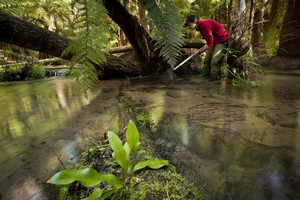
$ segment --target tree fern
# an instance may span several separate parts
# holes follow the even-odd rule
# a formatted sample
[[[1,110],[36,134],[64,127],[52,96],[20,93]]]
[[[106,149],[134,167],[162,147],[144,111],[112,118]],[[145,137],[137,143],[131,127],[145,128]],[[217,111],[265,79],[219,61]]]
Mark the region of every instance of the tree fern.
[[[24,7],[28,7],[28,3],[29,5],[30,3],[19,0],[1,0],[0,3],[0,9],[3,10],[8,13],[12,14],[16,16],[20,16],[22,12]]]
[[[105,53],[105,49],[108,49],[108,27],[105,23],[104,19],[106,19],[106,10],[101,1],[91,0],[76,0],[74,4],[74,12],[77,16],[77,20],[75,25],[74,34],[75,35],[72,39],[70,44],[63,54],[73,54],[72,61],[75,67],[73,68],[72,73],[76,78],[78,85],[79,83],[80,90],[86,94],[87,90],[98,82],[95,65],[100,65],[106,61]]]
[[[69,4],[64,0],[25,0],[27,1],[21,0],[2,0],[0,3],[0,8],[6,12],[16,16],[20,18],[40,26],[44,28],[48,28],[50,30],[57,29],[56,32],[63,33],[63,28],[66,23],[70,21],[71,13],[69,8]]]
[[[170,0],[162,0],[158,1],[154,0],[144,0],[145,7],[148,11],[148,15],[153,21],[155,27],[152,33],[154,38],[157,42],[157,48],[160,48],[160,55],[173,67],[176,65],[178,57],[181,55],[180,48],[184,43],[183,39],[183,35],[181,32],[182,24],[182,19],[178,16],[177,12],[177,8],[172,4]]]

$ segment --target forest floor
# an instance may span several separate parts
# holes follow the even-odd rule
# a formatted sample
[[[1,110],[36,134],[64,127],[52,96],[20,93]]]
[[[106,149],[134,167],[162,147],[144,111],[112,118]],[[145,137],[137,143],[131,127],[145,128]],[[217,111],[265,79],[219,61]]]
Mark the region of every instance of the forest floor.
[[[256,62],[261,65],[266,69],[271,70],[280,70],[284,71],[295,70],[299,70],[300,68],[300,58],[289,58],[276,56],[276,57],[269,58],[266,54],[263,54],[258,57]]]

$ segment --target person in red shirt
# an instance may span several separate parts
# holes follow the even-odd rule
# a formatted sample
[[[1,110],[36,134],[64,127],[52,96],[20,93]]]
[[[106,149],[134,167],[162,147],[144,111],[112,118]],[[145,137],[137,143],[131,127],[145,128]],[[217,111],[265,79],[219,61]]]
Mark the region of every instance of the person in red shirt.
[[[185,22],[184,27],[188,27],[189,29],[199,31],[206,42],[206,45],[200,53],[207,51],[206,56],[204,61],[203,74],[204,77],[210,77],[217,80],[220,79],[221,74],[220,69],[222,64],[224,64],[225,50],[227,43],[229,39],[229,35],[227,31],[221,24],[216,21],[212,19],[206,19],[200,20],[198,16],[192,15],[187,17]]]

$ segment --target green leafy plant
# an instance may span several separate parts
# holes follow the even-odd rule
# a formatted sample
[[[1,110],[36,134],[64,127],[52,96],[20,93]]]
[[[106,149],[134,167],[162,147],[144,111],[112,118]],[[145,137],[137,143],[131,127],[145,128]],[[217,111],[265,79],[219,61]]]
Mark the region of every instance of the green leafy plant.
[[[106,174],[104,175],[99,173],[95,170],[91,168],[83,168],[85,169],[75,170],[63,170],[57,173],[48,180],[47,183],[58,185],[67,185],[77,181],[81,184],[86,187],[94,187],[98,185],[103,181],[107,182],[109,185],[105,189],[95,188],[92,193],[88,198],[84,198],[87,200],[96,199],[100,197],[109,196],[115,191],[123,187],[123,185],[122,185],[117,177],[111,174]]]
[[[93,188],[93,193],[84,200],[104,199],[110,196],[119,189],[123,188],[126,183],[127,178],[134,173],[140,170],[148,167],[152,169],[159,169],[165,166],[167,166],[174,170],[176,168],[166,160],[162,160],[158,159],[152,160],[151,159],[138,161],[137,156],[139,152],[138,147],[139,149],[140,136],[136,126],[131,120],[126,131],[126,141],[124,145],[121,140],[116,134],[111,131],[108,132],[108,137],[109,143],[114,153],[114,159],[120,166],[122,170],[121,176],[121,180],[116,176],[112,174],[102,174],[98,172],[94,169],[90,167],[82,169],[76,170],[62,170],[57,173],[50,178],[47,183],[58,185],[68,185],[76,181],[80,183],[83,187]],[[108,184],[102,184],[102,188],[101,185],[102,181]]]
[[[9,67],[7,71],[5,73],[4,71],[3,78],[4,80],[13,81],[21,80],[22,66],[18,65],[13,66]]]
[[[149,111],[146,110],[141,112],[137,115],[137,120],[145,125],[150,128],[153,127],[154,123],[150,116]]]
[[[130,121],[126,132],[126,141],[124,145],[123,146],[122,142],[118,136],[114,133],[110,131],[109,130],[108,135],[109,143],[112,148],[114,152],[114,159],[121,167],[122,168],[125,175],[129,175],[147,167],[148,167],[152,169],[158,169],[163,167],[166,166],[170,167],[172,169],[176,169],[166,160],[162,160],[158,159],[152,160],[145,160],[139,161],[135,158],[137,158],[139,143],[139,137],[140,139],[139,133],[135,125],[132,121]],[[131,157],[132,154],[132,159]]]
[[[27,78],[32,79],[40,79],[45,77],[45,73],[44,66],[41,64],[37,64],[33,66],[31,70],[30,70]]]
[[[226,68],[227,72],[233,77],[232,82],[233,86],[235,86],[245,88],[254,88],[258,87],[255,80],[253,79],[245,79],[243,73],[245,72],[241,72],[240,69],[236,68]]]

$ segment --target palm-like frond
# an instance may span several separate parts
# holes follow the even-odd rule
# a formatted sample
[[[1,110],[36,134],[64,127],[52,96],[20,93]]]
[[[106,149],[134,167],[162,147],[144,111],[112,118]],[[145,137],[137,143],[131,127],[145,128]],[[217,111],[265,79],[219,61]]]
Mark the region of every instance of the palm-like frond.
[[[20,16],[23,11],[24,7],[28,7],[29,4],[31,4],[31,2],[24,1],[18,0],[1,0],[0,3],[0,9],[11,14],[18,16]]]
[[[95,0],[78,0],[75,4],[78,16],[77,21],[74,32],[76,36],[72,38],[72,40],[69,46],[64,52],[64,54],[73,54],[72,61],[76,66],[74,69],[72,74],[75,75],[76,79],[78,82],[81,91],[86,93],[87,90],[98,82],[98,80],[95,69],[95,64],[99,65],[106,62],[105,49],[108,49],[109,39],[107,34],[108,30],[107,25],[104,24],[104,19],[106,19],[106,10],[101,1],[99,2]]]
[[[177,15],[177,9],[173,3],[169,0],[160,0],[159,3],[155,0],[144,0],[145,7],[148,11],[148,15],[152,20],[155,26],[153,32],[153,37],[157,42],[157,48],[160,48],[160,55],[173,67],[175,66],[178,58],[181,54],[180,49],[184,42],[183,37],[181,30],[182,26],[182,22],[181,18]]]

